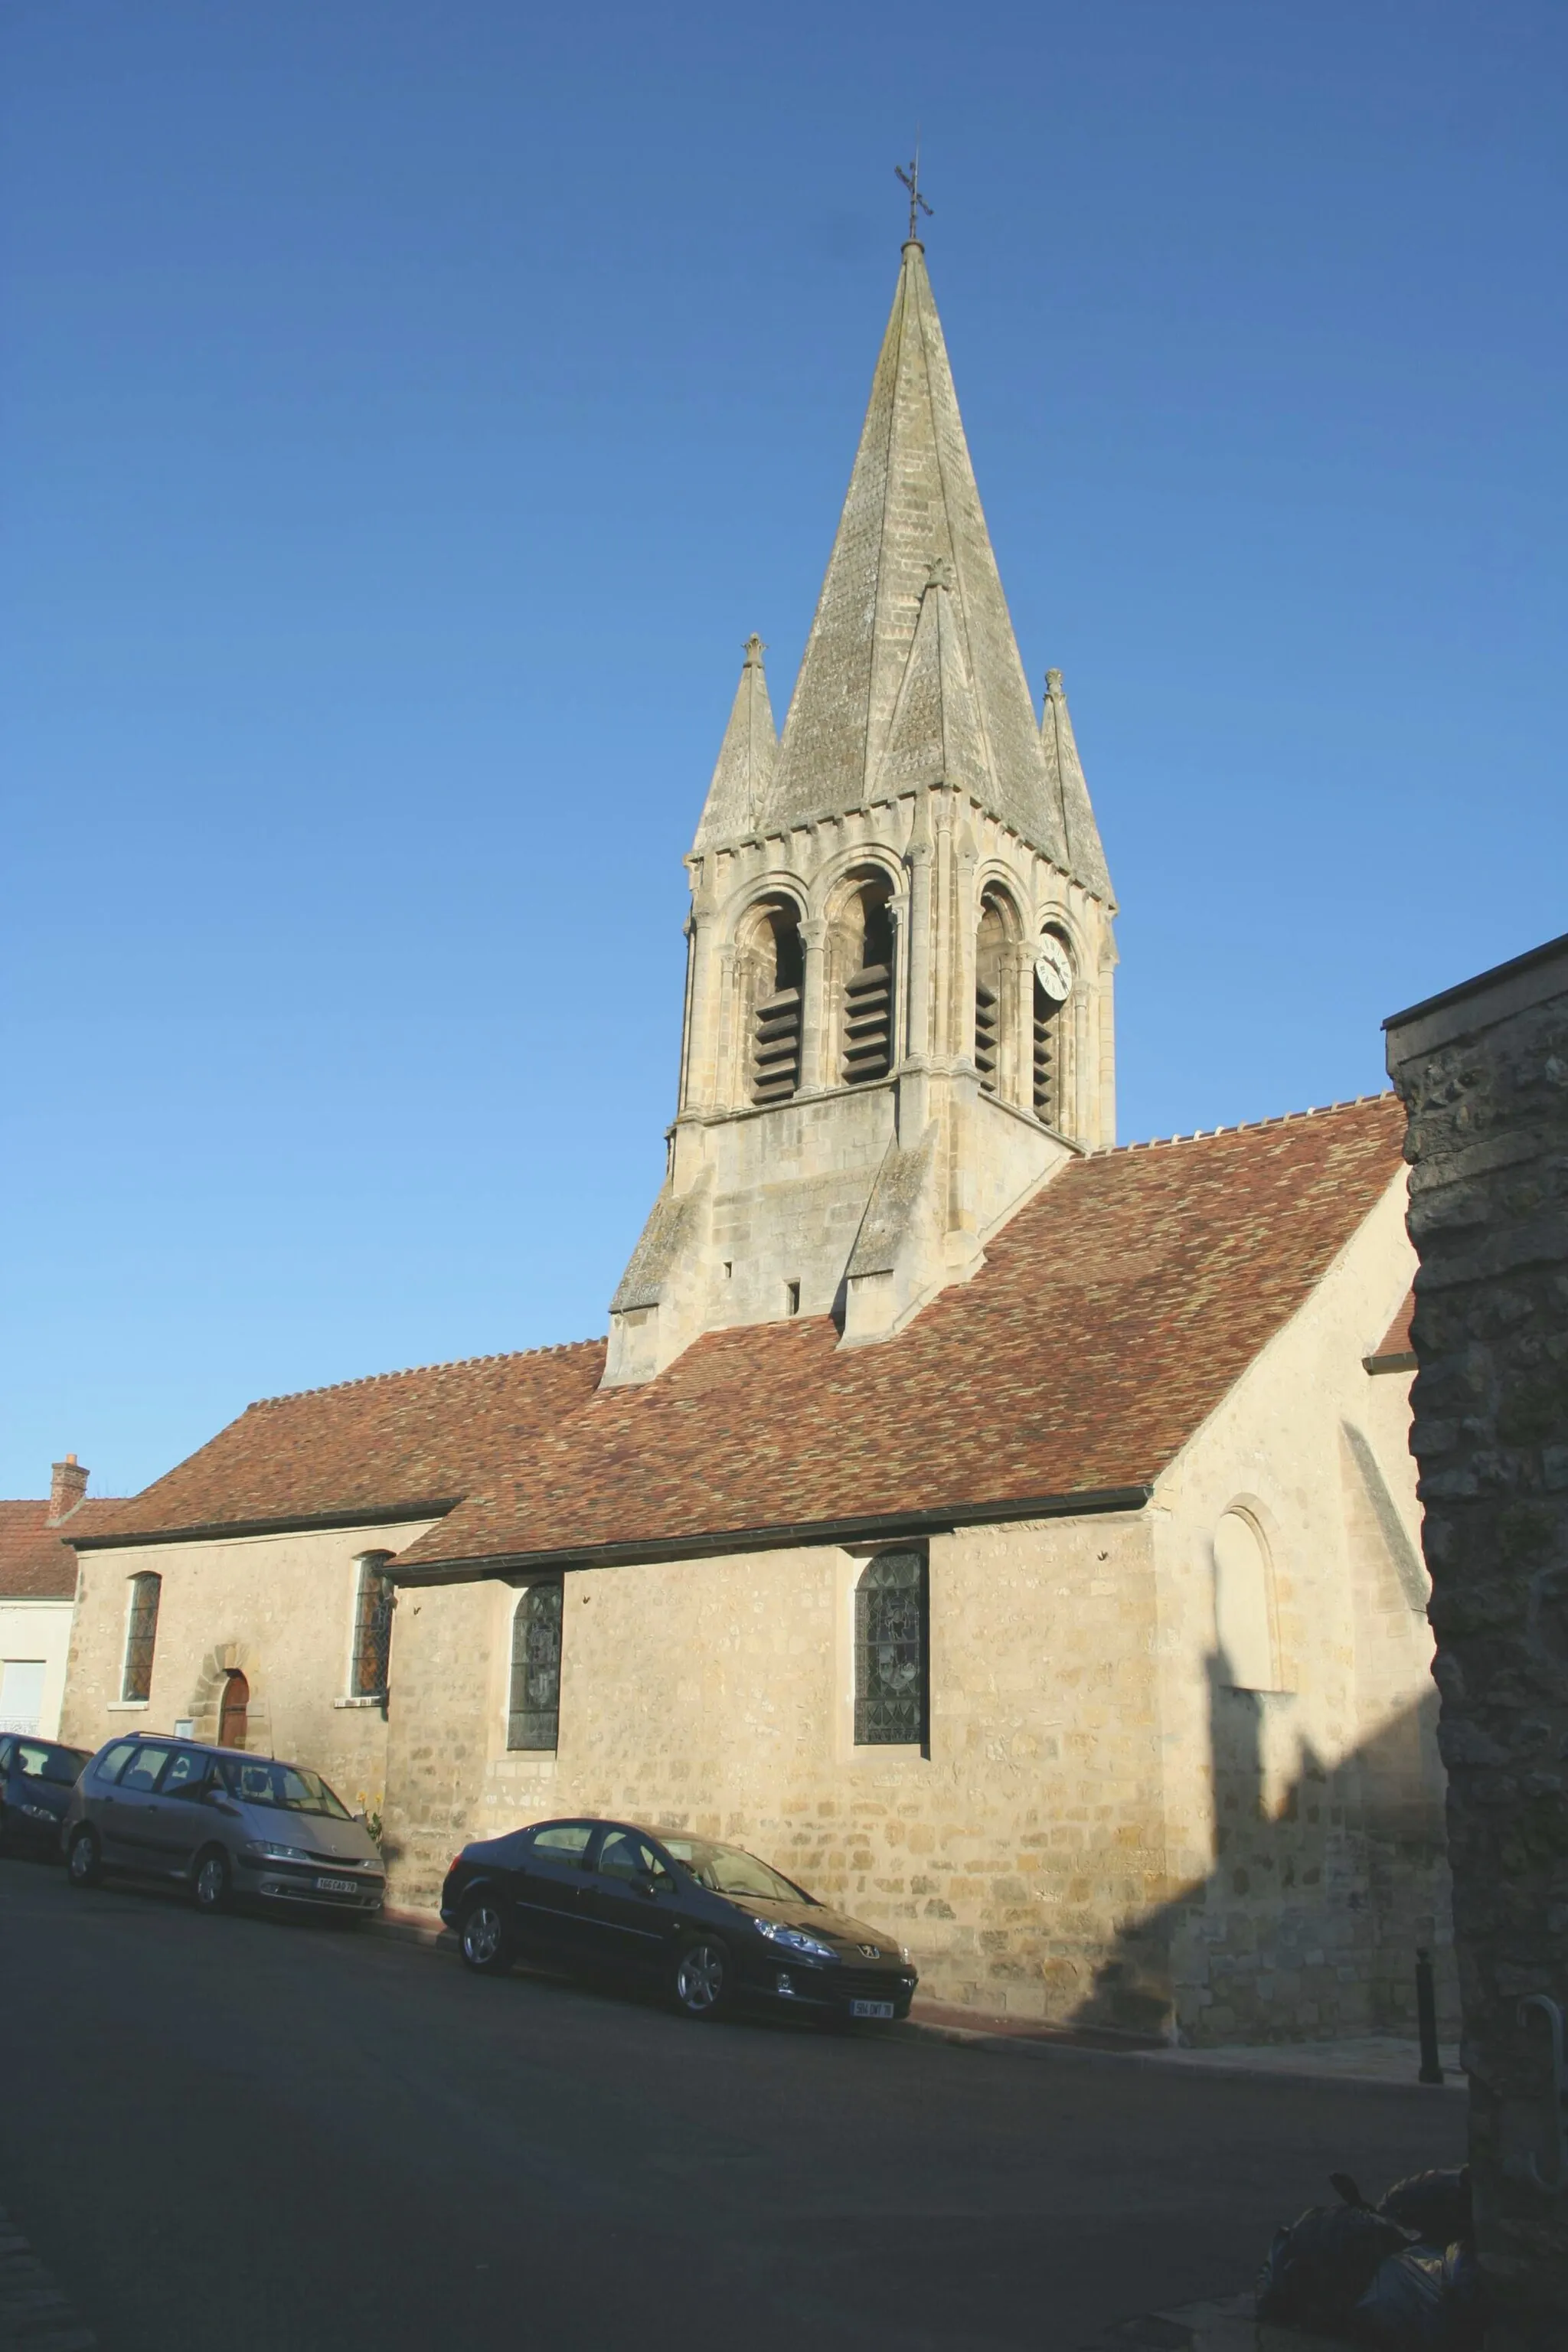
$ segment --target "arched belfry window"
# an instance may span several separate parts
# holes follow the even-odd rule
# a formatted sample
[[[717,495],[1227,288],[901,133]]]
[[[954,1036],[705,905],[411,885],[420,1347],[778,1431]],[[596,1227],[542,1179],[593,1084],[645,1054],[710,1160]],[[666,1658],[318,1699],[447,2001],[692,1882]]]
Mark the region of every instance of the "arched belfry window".
[[[132,1577],[121,1694],[123,1701],[146,1702],[150,1695],[161,1594],[161,1577],[153,1572],[142,1572]]]
[[[558,1744],[563,1616],[563,1585],[557,1581],[532,1584],[520,1597],[513,1614],[509,1706],[508,1746],[510,1749],[554,1751]]]
[[[1047,929],[1038,942],[1033,992],[1033,1105],[1037,1117],[1051,1127],[1061,1128],[1065,1118],[1063,1049],[1066,1029],[1066,1009],[1073,989],[1073,962],[1066,940],[1054,929]]]
[[[976,936],[975,973],[974,1058],[983,1092],[996,1093],[1006,1018],[1004,992],[1009,929],[1002,898],[994,889],[984,894]]]
[[[855,1740],[858,1745],[923,1745],[927,1736],[927,1577],[924,1553],[915,1549],[881,1553],[869,1561],[859,1579],[855,1591]]]
[[[791,901],[783,898],[763,901],[751,911],[738,939],[751,1100],[761,1106],[791,1099],[800,1085],[804,957],[798,910]]]
[[[858,1084],[887,1077],[892,1066],[895,944],[891,906],[892,886],[884,875],[865,877],[844,904],[835,923],[835,951],[840,976],[841,1013],[840,1076],[845,1083]]]

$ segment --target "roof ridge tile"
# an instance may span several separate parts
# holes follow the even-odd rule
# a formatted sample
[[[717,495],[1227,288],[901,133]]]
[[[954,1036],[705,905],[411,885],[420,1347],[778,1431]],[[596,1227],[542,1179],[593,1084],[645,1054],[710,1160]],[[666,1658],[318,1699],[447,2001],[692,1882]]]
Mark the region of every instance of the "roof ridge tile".
[[[1253,1132],[1335,1112],[1362,1108],[1369,1104],[1395,1099],[1392,1087],[1323,1105],[1313,1105],[1249,1121],[1216,1125],[1213,1129],[1134,1139],[1126,1143],[1098,1147],[1084,1155],[1088,1159],[1102,1159],[1132,1152],[1160,1149],[1229,1135]]]
[[[597,1348],[605,1345],[603,1336],[567,1342],[554,1343],[531,1349],[496,1351],[463,1359],[446,1360],[369,1374],[293,1391],[280,1392],[252,1401],[244,1410],[250,1412],[292,1403],[305,1398],[329,1395],[434,1373],[569,1353],[578,1349]]]

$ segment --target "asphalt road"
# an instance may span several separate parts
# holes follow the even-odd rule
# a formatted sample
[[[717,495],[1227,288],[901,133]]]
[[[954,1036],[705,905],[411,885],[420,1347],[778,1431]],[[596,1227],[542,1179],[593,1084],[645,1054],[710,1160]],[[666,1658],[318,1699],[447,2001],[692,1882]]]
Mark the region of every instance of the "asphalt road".
[[[55,1869],[0,1863],[0,2199],[108,2351],[395,2352],[438,2344],[583,2352],[621,2346],[756,2352],[998,2347],[1073,2352],[1126,2316],[1238,2289],[1252,2274],[1278,2221],[1328,2195],[1327,2170],[1346,2168],[1370,2188],[1422,2165],[1460,2160],[1464,2102],[1438,2095],[1158,2076],[1128,2062],[1065,2049],[1028,2057],[889,2037],[841,2039],[789,2023],[693,2025],[653,2005],[536,1978],[474,1981],[455,1959],[363,1932],[233,1916],[208,1921],[163,1895],[72,1891]]]

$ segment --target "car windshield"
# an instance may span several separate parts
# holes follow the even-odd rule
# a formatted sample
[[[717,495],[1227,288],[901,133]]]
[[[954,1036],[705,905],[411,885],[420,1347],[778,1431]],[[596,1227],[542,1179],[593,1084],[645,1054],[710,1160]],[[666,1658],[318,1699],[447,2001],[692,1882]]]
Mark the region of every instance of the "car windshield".
[[[319,1775],[308,1769],[269,1761],[224,1757],[217,1759],[217,1773],[229,1794],[242,1802],[342,1820],[353,1818],[335,1794]]]
[[[665,1850],[705,1888],[721,1895],[768,1900],[811,1903],[814,1899],[767,1864],[744,1851],[700,1839],[660,1834]]]

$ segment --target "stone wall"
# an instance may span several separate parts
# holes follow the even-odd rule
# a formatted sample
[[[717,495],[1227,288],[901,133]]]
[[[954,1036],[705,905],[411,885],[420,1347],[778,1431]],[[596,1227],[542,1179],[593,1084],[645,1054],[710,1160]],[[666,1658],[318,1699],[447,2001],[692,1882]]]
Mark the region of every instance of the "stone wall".
[[[1521,2004],[1540,1995],[1568,2010],[1568,940],[1415,1009],[1389,1023],[1389,1067],[1410,1114],[1411,1233],[1421,1260],[1413,1339],[1419,1360],[1412,1444],[1420,1465],[1441,1705],[1439,1737],[1450,1776],[1448,1822],[1471,2106],[1471,2154],[1483,2254],[1505,2307],[1499,2341],[1559,2347],[1568,2337],[1568,2179],[1552,2195],[1531,2182],[1529,2166],[1555,2176],[1563,2112],[1550,2080],[1547,2017]]]
[[[1148,1519],[1127,1515],[958,1532],[931,1543],[930,1752],[853,1745],[853,1591],[865,1560],[836,1548],[803,1549],[567,1574],[559,1753],[548,1759],[506,1753],[506,1661],[516,1589],[497,1581],[402,1591],[387,1814],[392,1901],[410,1909],[433,1906],[449,1857],[466,1840],[556,1814],[608,1813],[738,1839],[805,1883],[909,1941],[929,1994],[994,2011],[1063,2019],[1090,2011],[1109,2022],[1157,2031],[1169,2018],[1168,1989],[1145,1979],[1131,1946],[1109,1978],[1101,1966],[1123,1930],[1167,1898],[1154,1676],[1154,1596]]]
[[[60,1737],[90,1750],[126,1729],[168,1732],[188,1721],[194,1737],[216,1738],[218,1695],[228,1669],[240,1669],[249,1684],[248,1747],[317,1768],[350,1806],[380,1811],[385,1785],[386,1719],[382,1705],[350,1696],[357,1556],[371,1550],[396,1551],[426,1528],[420,1523],[82,1550]],[[145,1704],[121,1699],[130,1579],[146,1570],[162,1577],[151,1691]],[[397,1681],[400,1625],[394,1622],[392,1676]]]
[[[1159,1484],[1155,1499],[1168,1843],[1184,1895],[1169,1919],[1145,1927],[1167,1938],[1179,2027],[1192,2042],[1269,2042],[1414,2030],[1415,1951],[1435,1948],[1444,2017],[1457,2021],[1442,1819],[1444,1776],[1435,1746],[1432,1647],[1407,1419],[1408,1374],[1369,1373],[1365,1367],[1405,1298],[1415,1261],[1404,1230],[1405,1185],[1399,1178],[1293,1319],[1273,1339]],[[1226,1514],[1238,1514],[1254,1532],[1270,1633],[1266,1673],[1226,1657],[1216,1621],[1215,1535]]]

